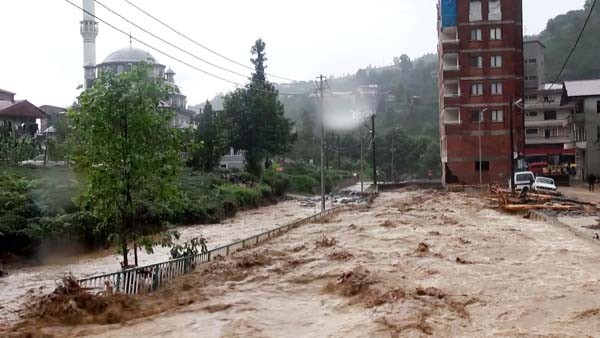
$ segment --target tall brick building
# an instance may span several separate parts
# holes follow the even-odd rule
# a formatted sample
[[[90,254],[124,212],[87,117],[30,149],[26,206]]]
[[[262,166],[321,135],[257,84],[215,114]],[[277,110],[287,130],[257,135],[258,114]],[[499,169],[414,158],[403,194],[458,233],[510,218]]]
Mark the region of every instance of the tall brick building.
[[[479,184],[480,172],[484,184],[495,182],[506,184],[511,173],[511,157],[522,156],[524,145],[524,115],[517,105],[511,103],[523,98],[523,45],[522,0],[438,0],[438,11],[439,57],[440,61],[439,80],[441,153],[443,169],[443,179],[446,184]],[[511,124],[513,131],[513,148],[511,152]]]

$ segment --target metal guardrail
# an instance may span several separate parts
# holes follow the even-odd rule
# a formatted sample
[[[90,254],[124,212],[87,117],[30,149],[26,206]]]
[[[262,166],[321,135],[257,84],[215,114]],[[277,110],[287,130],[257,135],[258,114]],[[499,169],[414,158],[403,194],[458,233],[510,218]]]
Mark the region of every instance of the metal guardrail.
[[[302,225],[313,222],[349,208],[349,206],[340,206],[282,226],[236,242],[210,250],[207,252],[191,256],[184,257],[150,265],[123,270],[117,272],[78,279],[80,286],[92,292],[135,294],[156,290],[172,279],[190,272],[200,265],[206,263],[219,256],[224,257],[244,249],[254,247],[260,244]]]

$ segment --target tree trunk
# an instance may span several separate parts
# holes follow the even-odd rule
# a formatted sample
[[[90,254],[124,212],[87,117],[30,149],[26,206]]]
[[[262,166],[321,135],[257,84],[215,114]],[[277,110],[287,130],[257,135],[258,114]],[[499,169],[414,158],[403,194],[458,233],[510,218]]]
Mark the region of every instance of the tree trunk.
[[[134,258],[134,263],[137,268],[138,265],[138,256],[137,252],[138,248],[137,243],[137,238],[134,231],[133,236],[133,240]]]
[[[123,260],[122,267],[125,268],[128,266],[128,247],[127,238],[126,223],[126,219],[124,216],[122,220],[121,242],[121,248],[123,256]]]

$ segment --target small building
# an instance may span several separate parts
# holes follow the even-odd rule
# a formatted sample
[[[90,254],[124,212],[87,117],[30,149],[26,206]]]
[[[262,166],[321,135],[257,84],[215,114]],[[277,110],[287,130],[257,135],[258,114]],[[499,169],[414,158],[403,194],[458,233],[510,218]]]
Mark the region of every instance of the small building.
[[[569,81],[564,82],[563,98],[562,96],[563,103],[571,104],[575,107],[569,123],[571,134],[571,138],[570,142],[565,144],[566,148],[575,150],[576,154],[577,175],[579,179],[584,180],[590,173],[600,177],[600,79],[593,80]]]
[[[246,164],[246,160],[243,151],[237,151],[231,146],[229,153],[223,156],[220,160],[219,165],[220,169],[225,170],[238,169],[242,170]]]
[[[34,136],[38,131],[37,119],[46,119],[47,117],[46,113],[36,106],[25,100],[15,100],[15,93],[0,89],[0,132],[5,133],[9,133],[13,135],[20,135],[26,133]]]
[[[65,116],[67,111],[66,108],[49,105],[43,105],[38,107],[47,114],[47,119],[42,119],[40,125],[40,132],[43,133],[49,128],[56,125],[57,121],[61,118]]]
[[[575,104],[568,102],[562,102],[563,84],[549,84],[544,85],[535,92],[536,95],[529,94],[526,98],[525,105],[526,110],[525,127],[526,146],[525,151],[526,159],[527,163],[546,163],[550,166],[560,166],[565,168],[575,163],[575,150],[566,148],[565,145],[571,141],[571,133],[570,118],[575,109]]]

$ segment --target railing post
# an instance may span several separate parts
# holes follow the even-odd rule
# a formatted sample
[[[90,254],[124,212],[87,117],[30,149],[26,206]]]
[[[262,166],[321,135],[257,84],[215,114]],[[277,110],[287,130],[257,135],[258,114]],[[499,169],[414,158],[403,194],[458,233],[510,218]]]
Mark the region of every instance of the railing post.
[[[208,251],[207,254],[207,261],[210,262],[211,258],[211,251]]]
[[[226,255],[228,256],[229,255],[230,247],[228,244],[226,247]]]

